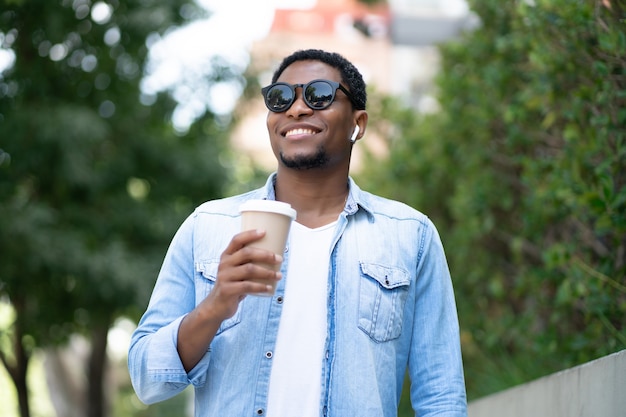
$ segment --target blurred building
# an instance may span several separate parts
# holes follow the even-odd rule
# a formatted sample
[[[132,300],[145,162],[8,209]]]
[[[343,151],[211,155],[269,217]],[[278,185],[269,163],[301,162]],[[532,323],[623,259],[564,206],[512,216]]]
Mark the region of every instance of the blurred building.
[[[438,54],[435,44],[456,35],[466,25],[467,9],[463,0],[390,0],[385,4],[368,6],[355,0],[318,0],[312,7],[301,9],[279,9],[275,11],[273,23],[267,36],[254,44],[251,50],[251,70],[260,75],[260,84],[265,85],[270,83],[272,72],[284,57],[299,49],[315,48],[338,52],[354,63],[362,73],[367,84],[379,91],[400,96],[408,104],[423,112],[436,110],[436,101],[432,96],[432,80],[438,69]],[[234,133],[235,146],[253,156],[254,160],[269,169],[275,168],[275,160],[271,152],[265,126],[266,110],[260,96],[258,101],[246,103],[245,118]],[[384,141],[367,134],[358,145],[364,144],[377,152],[385,152]],[[353,167],[358,170],[359,160],[359,146],[355,150]]]
[[[261,73],[265,70],[270,71],[265,81],[269,82],[271,72],[285,56],[298,49],[315,48],[338,52],[353,62],[363,71],[366,82],[376,84],[384,88],[388,85],[390,68],[390,41],[389,34],[390,12],[388,6],[367,7],[356,0],[318,0],[314,7],[308,10],[294,9],[290,10],[276,9],[273,24],[267,37],[252,47],[252,62],[258,65]]]

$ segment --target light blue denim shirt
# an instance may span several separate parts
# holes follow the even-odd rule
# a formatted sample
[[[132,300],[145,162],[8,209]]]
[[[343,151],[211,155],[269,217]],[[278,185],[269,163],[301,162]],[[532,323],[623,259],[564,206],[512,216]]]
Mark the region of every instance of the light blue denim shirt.
[[[345,208],[339,217],[332,245],[328,289],[328,326],[321,382],[320,416],[343,417],[395,417],[407,368],[411,379],[411,399],[416,416],[466,417],[466,400],[456,307],[450,275],[440,238],[434,226],[426,216],[404,204],[381,198],[361,190],[350,177],[350,191]],[[177,354],[177,333],[180,322],[213,288],[220,256],[234,234],[240,231],[239,205],[248,199],[274,199],[274,173],[263,188],[241,195],[208,202],[200,206],[181,225],[168,250],[147,309],[132,337],[128,358],[131,380],[138,396],[144,403],[153,403],[173,397],[191,384],[195,387],[195,417],[258,417],[266,414],[270,373],[283,301],[289,252],[287,245],[282,268],[283,276],[273,297],[245,297],[233,317],[223,322],[203,359],[187,374]]]

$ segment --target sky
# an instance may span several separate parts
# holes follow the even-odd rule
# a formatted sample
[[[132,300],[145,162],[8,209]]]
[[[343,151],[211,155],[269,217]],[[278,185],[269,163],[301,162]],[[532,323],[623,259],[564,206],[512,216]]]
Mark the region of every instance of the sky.
[[[266,3],[250,0],[232,0],[219,2],[215,0],[196,0],[211,13],[207,19],[197,20],[169,33],[165,37],[149,40],[150,52],[146,70],[147,74],[142,83],[142,89],[146,94],[148,101],[153,93],[168,90],[179,104],[173,116],[174,126],[179,130],[183,130],[209,107],[211,111],[220,114],[227,114],[233,107],[242,87],[234,83],[223,83],[209,86],[201,81],[210,67],[210,62],[213,57],[219,56],[241,73],[249,63],[249,47],[256,40],[266,35],[272,23],[274,8],[267,7]]]
[[[173,116],[173,124],[177,130],[183,131],[200,115],[208,108],[215,113],[225,115],[232,111],[241,92],[242,86],[236,82],[215,84],[208,86],[202,80],[211,58],[217,56],[223,59],[239,72],[243,72],[249,64],[249,51],[253,42],[267,35],[272,24],[275,8],[305,9],[315,6],[315,0],[273,0],[269,1],[247,0],[197,0],[198,4],[212,13],[208,19],[195,21],[156,40],[151,44],[146,76],[141,86],[149,101],[151,93],[169,90],[179,104]]]

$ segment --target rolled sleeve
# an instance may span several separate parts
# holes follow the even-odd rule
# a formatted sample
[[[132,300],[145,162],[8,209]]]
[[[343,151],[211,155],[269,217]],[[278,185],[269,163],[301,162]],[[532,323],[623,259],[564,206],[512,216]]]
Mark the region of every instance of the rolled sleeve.
[[[195,295],[193,261],[193,232],[194,216],[190,216],[183,224],[175,236],[168,250],[147,309],[132,337],[129,350],[128,365],[131,381],[139,399],[146,404],[150,404],[171,398],[182,391],[190,384],[200,386],[204,384],[210,356],[208,352],[196,366],[188,373],[184,369],[177,350],[178,329],[182,320],[195,306]]]

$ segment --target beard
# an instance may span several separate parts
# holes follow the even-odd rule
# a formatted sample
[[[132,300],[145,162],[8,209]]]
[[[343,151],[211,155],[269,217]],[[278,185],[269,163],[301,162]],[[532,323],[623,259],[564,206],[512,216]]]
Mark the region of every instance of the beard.
[[[329,160],[324,148],[321,145],[317,150],[315,154],[311,156],[309,155],[297,154],[291,158],[287,158],[281,151],[280,156],[281,161],[286,167],[298,170],[306,170],[320,168],[326,166]]]

